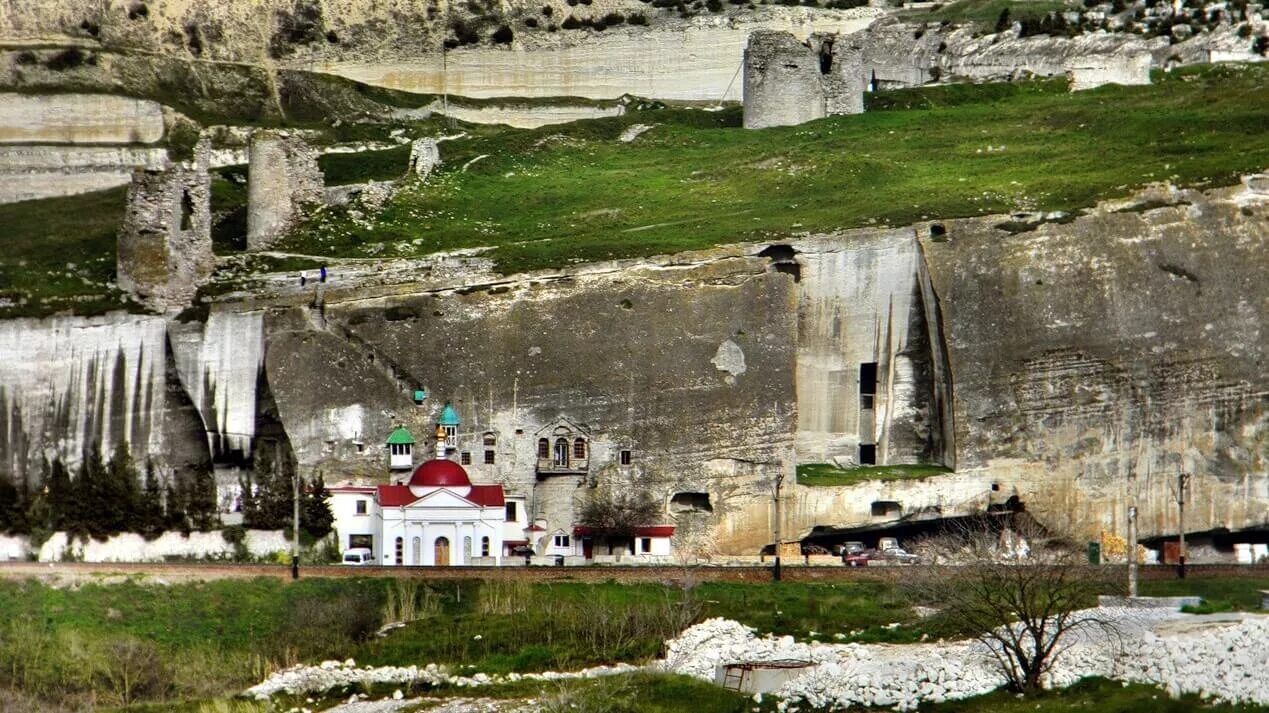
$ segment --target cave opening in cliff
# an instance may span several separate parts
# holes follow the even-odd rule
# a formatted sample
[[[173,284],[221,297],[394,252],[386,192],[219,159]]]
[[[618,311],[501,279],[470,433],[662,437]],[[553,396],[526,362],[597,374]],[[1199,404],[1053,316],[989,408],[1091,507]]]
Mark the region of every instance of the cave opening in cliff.
[[[764,257],[769,259],[773,270],[779,273],[791,275],[796,283],[801,281],[801,265],[796,261],[797,250],[788,244],[774,244],[765,248],[756,255],[760,257]]]
[[[712,513],[713,510],[709,494],[702,492],[680,492],[674,494],[670,500],[670,508],[673,513]]]
[[[1042,524],[1022,509],[1016,510],[1000,509],[963,516],[941,517],[936,507],[924,510],[914,510],[902,519],[865,525],[842,527],[827,525],[816,525],[802,541],[803,545],[815,545],[831,551],[847,542],[861,542],[866,548],[876,548],[881,538],[896,538],[901,545],[910,549],[918,545],[923,540],[971,530],[1001,531],[1011,526],[1024,527],[1030,531],[1046,532]],[[876,501],[873,506],[881,505],[887,507],[900,505],[892,501]]]

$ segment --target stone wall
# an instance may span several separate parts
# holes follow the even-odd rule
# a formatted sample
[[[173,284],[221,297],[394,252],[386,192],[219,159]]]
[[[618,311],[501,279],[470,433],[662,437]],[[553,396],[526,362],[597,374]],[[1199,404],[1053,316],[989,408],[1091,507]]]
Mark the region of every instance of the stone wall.
[[[119,287],[150,308],[159,312],[182,308],[190,303],[200,283],[210,275],[214,264],[211,241],[210,181],[206,160],[195,161],[194,168],[173,167],[157,170],[139,170],[134,172],[127,196],[127,206],[117,243],[117,270]]]
[[[1124,52],[1111,55],[1087,55],[1069,60],[1066,65],[1071,91],[1077,91],[1095,88],[1107,84],[1132,85],[1147,85],[1151,83],[1150,76],[1152,57],[1148,52]]]
[[[862,49],[850,39],[831,34],[815,34],[805,44],[788,32],[758,31],[750,35],[744,62],[744,105],[743,126],[750,129],[800,124],[829,115],[859,113],[863,111],[864,81],[861,68]]]
[[[824,95],[821,84],[818,54],[789,33],[774,31],[760,31],[751,34],[745,51],[743,76],[744,96],[743,124],[745,128],[756,129],[777,126],[797,125],[826,116]]]
[[[260,250],[268,247],[294,226],[303,216],[304,209],[321,203],[323,199],[323,176],[317,164],[318,152],[300,137],[284,132],[258,130],[252,134],[249,155],[248,204],[247,213],[247,245],[249,250]]]

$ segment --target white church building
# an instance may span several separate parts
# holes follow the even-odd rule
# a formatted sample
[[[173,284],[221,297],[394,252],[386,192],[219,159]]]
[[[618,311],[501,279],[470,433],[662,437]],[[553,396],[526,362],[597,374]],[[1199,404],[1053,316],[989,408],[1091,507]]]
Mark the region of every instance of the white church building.
[[[638,528],[631,537],[613,541],[569,520],[554,521],[540,513],[529,513],[536,489],[508,494],[502,484],[473,484],[466,464],[490,480],[488,469],[498,456],[492,448],[503,436],[495,432],[480,432],[484,466],[474,464],[471,452],[463,450],[457,412],[448,402],[436,421],[436,456],[414,467],[416,439],[403,425],[396,428],[385,441],[389,484],[347,484],[330,486],[330,504],[341,551],[369,551],[369,562],[381,566],[448,566],[526,564],[531,555],[534,564],[651,563],[670,561],[675,526],[661,525]],[[562,473],[577,477],[585,471],[589,450],[583,438],[556,438],[555,452],[545,436],[537,444],[537,458],[526,465],[539,482]]]
[[[444,437],[441,433],[437,457],[420,464],[404,483],[372,486],[337,486],[330,489],[334,525],[344,549],[370,548],[376,563],[384,565],[433,566],[501,564],[508,526],[514,528],[513,535],[519,536],[521,525],[515,521],[508,524],[506,502],[502,485],[474,485],[462,465],[443,457]],[[402,458],[409,458],[413,439],[400,427],[389,439],[391,466],[398,466]]]

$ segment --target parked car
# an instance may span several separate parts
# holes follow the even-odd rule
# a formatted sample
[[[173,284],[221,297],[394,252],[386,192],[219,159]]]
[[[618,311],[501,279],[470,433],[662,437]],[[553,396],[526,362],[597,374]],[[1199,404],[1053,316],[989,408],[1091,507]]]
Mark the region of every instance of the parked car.
[[[801,548],[802,555],[825,555],[830,554],[829,550],[820,545],[810,544],[803,544]]]
[[[877,557],[878,559],[882,559],[900,564],[915,564],[919,563],[920,559],[917,555],[907,552],[900,547],[894,546],[881,551]]]
[[[850,553],[844,553],[842,557],[843,564],[854,567],[865,566],[875,559],[877,555],[876,551],[871,549],[864,549],[859,551]]]
[[[833,546],[833,554],[843,556],[864,551],[866,548],[863,542],[857,541],[848,541]]]
[[[343,552],[342,560],[342,564],[358,566],[375,564],[372,551],[368,548],[351,548]]]

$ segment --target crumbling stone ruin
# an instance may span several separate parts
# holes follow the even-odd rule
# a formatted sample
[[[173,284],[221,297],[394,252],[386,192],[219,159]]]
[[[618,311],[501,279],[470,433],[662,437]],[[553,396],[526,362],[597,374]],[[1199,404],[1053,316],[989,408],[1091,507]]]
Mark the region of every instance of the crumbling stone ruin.
[[[432,138],[422,138],[414,141],[411,146],[411,151],[409,159],[409,171],[416,174],[421,180],[426,180],[432,171],[440,162],[439,148],[436,140]]]
[[[152,310],[162,311],[189,304],[199,283],[209,275],[214,265],[211,239],[210,182],[206,158],[206,144],[200,144],[192,167],[172,166],[162,169],[139,169],[134,172],[127,194],[126,214],[118,236],[117,249],[118,285]]]
[[[864,80],[861,67],[862,49],[844,36],[815,34],[805,43],[799,42],[791,33],[765,30],[751,33],[745,53],[744,65],[743,126],[750,129],[799,124],[830,115],[863,113]]]
[[[255,131],[252,136],[249,152],[247,243],[248,250],[266,249],[297,223],[306,207],[323,203],[323,175],[317,164],[318,152],[299,137],[285,132],[267,131]]]
[[[1086,55],[1074,57],[1068,60],[1066,65],[1071,91],[1087,90],[1107,84],[1134,85],[1150,85],[1150,72],[1152,65],[1152,55],[1148,52],[1121,52],[1108,55]]]

